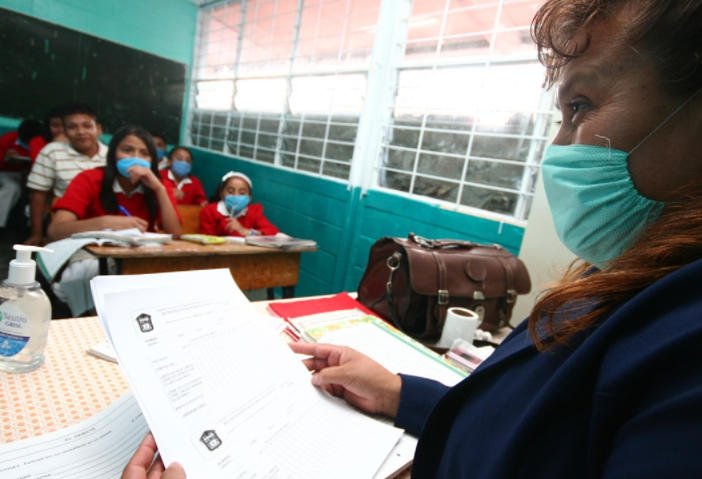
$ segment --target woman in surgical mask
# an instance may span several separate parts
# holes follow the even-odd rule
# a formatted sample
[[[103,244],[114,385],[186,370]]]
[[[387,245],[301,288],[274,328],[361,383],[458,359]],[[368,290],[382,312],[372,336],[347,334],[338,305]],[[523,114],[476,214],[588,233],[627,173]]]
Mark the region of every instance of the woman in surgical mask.
[[[201,182],[198,178],[191,174],[192,164],[192,154],[186,147],[179,146],[172,149],[168,156],[168,168],[160,170],[161,179],[165,185],[170,186],[173,190],[177,204],[182,205],[188,205],[207,206],[207,197]]]
[[[252,195],[252,183],[248,176],[242,173],[232,171],[226,174],[218,186],[214,202],[206,206],[200,213],[200,234],[222,236],[276,235],[279,231],[264,215],[262,204],[251,203]]]
[[[543,179],[557,231],[563,241],[580,259],[560,282],[540,296],[530,317],[519,325],[477,370],[453,388],[422,378],[393,374],[352,349],[320,344],[291,344],[293,351],[310,356],[304,363],[313,373],[311,382],[367,411],[394,417],[395,425],[419,436],[412,472],[412,478],[619,478],[702,477],[702,368],[698,362],[702,337],[702,86],[702,0],[546,0],[531,25],[541,60],[547,68],[547,84],[556,87],[563,123],[543,162]]]
[[[53,205],[54,215],[47,234],[53,241],[66,238],[78,232],[107,229],[118,230],[132,228],[137,228],[142,231],[155,231],[157,227],[177,238],[180,234],[180,220],[177,214],[172,189],[161,182],[157,168],[155,147],[151,135],[140,126],[124,126],[115,133],[109,145],[106,167],[84,171],[73,179],[64,196]]]

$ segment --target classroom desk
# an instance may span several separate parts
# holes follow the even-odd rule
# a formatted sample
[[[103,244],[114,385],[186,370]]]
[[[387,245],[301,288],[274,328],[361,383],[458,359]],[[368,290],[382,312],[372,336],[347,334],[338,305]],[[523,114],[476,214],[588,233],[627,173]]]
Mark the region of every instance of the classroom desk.
[[[13,374],[0,371],[0,417],[2,421],[2,430],[0,434],[0,443],[6,443],[44,434],[82,422],[102,410],[126,392],[129,388],[120,368],[117,364],[88,355],[86,349],[106,338],[97,317],[52,320],[46,351],[46,362],[42,367],[28,374]],[[266,309],[268,302],[251,303],[263,314],[267,314]],[[404,479],[410,478],[410,470],[406,470],[394,477]]]
[[[107,274],[107,258],[117,259],[117,273],[127,275],[223,268],[229,268],[239,288],[243,290],[283,287],[283,298],[294,297],[294,288],[298,281],[300,257],[301,252],[315,252],[316,248],[291,251],[240,244],[206,245],[182,241],[174,241],[157,248],[131,248],[108,246],[89,246],[85,248],[100,260],[100,274]]]

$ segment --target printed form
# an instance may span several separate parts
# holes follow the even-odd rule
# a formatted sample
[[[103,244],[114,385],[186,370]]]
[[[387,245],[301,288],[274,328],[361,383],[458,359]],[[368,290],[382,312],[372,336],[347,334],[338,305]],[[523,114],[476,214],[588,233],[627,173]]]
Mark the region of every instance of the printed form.
[[[176,273],[167,276],[182,275],[169,285],[156,288],[153,275],[122,277],[99,277],[92,281],[99,313],[122,367],[156,440],[165,463],[180,461],[190,478],[371,478],[400,437],[402,431],[364,416],[342,401],[311,385],[309,373],[296,355],[270,329],[260,324],[258,314],[235,284],[227,269],[206,272]]]
[[[132,393],[128,392],[104,410],[81,423],[43,435],[3,445],[0,451],[0,476],[4,479],[36,479],[49,477],[56,479],[117,479],[121,476],[123,469],[136,450],[149,428]]]

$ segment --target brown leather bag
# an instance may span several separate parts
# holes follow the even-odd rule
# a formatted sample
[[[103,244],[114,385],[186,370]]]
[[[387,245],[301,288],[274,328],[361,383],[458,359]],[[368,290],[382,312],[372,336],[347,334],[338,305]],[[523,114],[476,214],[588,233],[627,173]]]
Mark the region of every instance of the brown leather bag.
[[[508,324],[517,295],[529,293],[531,284],[528,272],[521,260],[498,245],[482,245],[466,241],[454,240],[428,240],[411,233],[407,239],[385,237],[375,242],[371,248],[367,268],[358,286],[358,298],[361,303],[411,336],[422,339],[431,339],[440,336],[448,307],[463,307],[473,310],[481,316],[481,330],[494,331]]]

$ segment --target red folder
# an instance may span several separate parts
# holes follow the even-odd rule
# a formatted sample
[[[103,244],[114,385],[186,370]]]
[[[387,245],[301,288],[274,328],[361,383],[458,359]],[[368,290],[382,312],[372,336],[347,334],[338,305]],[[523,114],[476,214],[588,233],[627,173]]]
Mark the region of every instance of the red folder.
[[[285,318],[292,318],[333,311],[354,309],[358,309],[370,315],[378,316],[376,314],[348,295],[344,292],[330,297],[312,299],[287,302],[278,302],[270,303],[268,308],[280,317]]]

